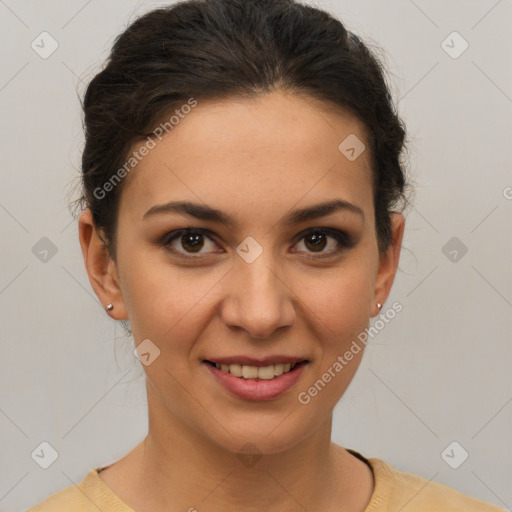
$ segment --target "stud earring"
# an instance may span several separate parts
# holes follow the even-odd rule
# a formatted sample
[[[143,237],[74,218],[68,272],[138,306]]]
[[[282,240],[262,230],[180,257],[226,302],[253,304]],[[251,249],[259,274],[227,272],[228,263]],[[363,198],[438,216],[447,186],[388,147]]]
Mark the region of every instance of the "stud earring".
[[[379,302],[377,302],[377,308],[380,310],[381,309],[383,305]]]
[[[106,307],[106,309],[105,307],[106,311],[110,312],[111,311],[114,309],[114,305],[111,303],[109,303]]]

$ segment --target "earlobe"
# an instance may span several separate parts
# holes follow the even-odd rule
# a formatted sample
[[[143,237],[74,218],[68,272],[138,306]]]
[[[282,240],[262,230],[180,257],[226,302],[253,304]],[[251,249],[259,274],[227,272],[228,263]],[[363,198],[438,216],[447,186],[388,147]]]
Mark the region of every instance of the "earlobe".
[[[389,294],[396,275],[399,261],[404,231],[405,225],[405,219],[403,215],[399,213],[391,214],[392,240],[386,252],[380,256],[379,266],[376,278],[374,295],[379,304],[383,304],[386,300]],[[372,306],[371,317],[375,316],[379,313],[381,308],[377,306]]]
[[[112,317],[119,320],[127,319],[125,306],[120,287],[116,264],[112,259],[106,246],[96,228],[90,210],[86,209],[80,216],[79,221],[79,239],[86,269],[89,280],[102,306],[109,314]],[[106,309],[109,304],[113,304],[113,308]]]

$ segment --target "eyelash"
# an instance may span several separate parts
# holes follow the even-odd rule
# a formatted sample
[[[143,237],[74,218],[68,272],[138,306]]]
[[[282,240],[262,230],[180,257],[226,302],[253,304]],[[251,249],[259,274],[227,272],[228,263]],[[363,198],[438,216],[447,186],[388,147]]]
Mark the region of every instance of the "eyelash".
[[[312,228],[302,232],[297,235],[295,245],[305,238],[310,235],[320,234],[329,236],[335,239],[338,243],[338,248],[325,253],[319,253],[309,252],[306,258],[316,260],[324,258],[332,257],[346,249],[352,248],[355,244],[354,240],[346,233],[333,228]],[[195,234],[204,236],[215,242],[215,236],[210,231],[198,228],[188,228],[170,232],[163,236],[159,243],[173,253],[184,259],[193,260],[203,259],[204,255],[192,256],[191,253],[183,253],[176,250],[170,246],[173,241],[186,235]]]

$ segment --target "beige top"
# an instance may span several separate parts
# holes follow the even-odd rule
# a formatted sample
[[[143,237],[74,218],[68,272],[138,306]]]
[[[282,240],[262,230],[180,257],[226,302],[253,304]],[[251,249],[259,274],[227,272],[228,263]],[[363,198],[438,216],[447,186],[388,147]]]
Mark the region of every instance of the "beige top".
[[[419,476],[395,470],[383,461],[375,458],[368,459],[351,449],[347,450],[368,464],[373,471],[375,486],[373,494],[365,512],[502,512],[506,510],[468,496],[444,485],[429,481]],[[136,512],[123,501],[99,477],[97,473],[106,467],[100,467],[90,470],[78,486],[72,486],[55,493],[39,504],[31,508],[27,512],[104,512]]]

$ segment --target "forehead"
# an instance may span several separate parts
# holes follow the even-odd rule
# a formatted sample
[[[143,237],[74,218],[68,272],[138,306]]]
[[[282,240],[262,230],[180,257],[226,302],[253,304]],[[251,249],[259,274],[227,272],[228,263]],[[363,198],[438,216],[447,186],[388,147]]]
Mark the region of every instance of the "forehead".
[[[357,203],[365,209],[371,207],[372,200],[370,156],[364,127],[358,119],[348,113],[312,98],[281,92],[274,92],[251,99],[232,99],[198,102],[197,106],[181,118],[176,126],[159,140],[155,138],[156,144],[127,176],[121,196],[120,212],[129,203],[129,214],[136,221],[151,206],[174,199],[187,199],[201,201],[224,210],[235,209],[237,215],[243,210],[266,212],[276,211],[276,205],[287,210],[299,202],[306,204],[325,199],[338,198]],[[352,148],[359,153],[365,144],[368,147],[354,160]],[[143,146],[145,140],[134,145],[134,151]]]

